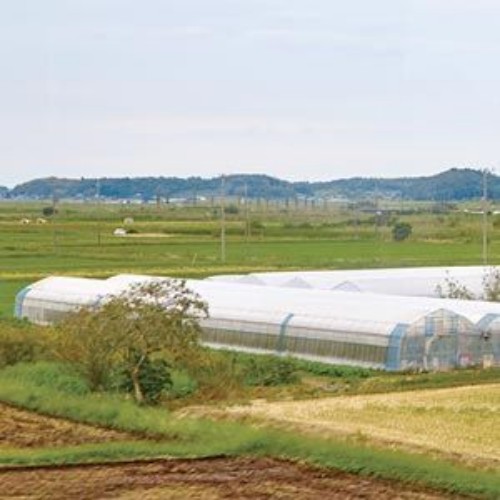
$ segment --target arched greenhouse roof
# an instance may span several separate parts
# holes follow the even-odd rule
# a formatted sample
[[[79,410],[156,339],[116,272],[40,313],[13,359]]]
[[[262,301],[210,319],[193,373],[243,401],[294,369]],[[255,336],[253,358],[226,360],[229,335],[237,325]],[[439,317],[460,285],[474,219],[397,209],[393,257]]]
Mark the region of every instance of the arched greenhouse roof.
[[[268,286],[291,287],[299,280],[304,288],[308,286],[314,289],[356,291],[374,293],[420,297],[440,297],[438,286],[442,287],[442,293],[447,294],[447,281],[454,281],[464,286],[478,298],[483,297],[484,287],[484,280],[495,269],[487,266],[462,266],[460,267],[438,267],[400,268],[357,270],[325,270],[254,273],[249,275],[259,279],[261,283]],[[210,277],[209,280],[242,282],[241,276],[237,279],[227,275]]]

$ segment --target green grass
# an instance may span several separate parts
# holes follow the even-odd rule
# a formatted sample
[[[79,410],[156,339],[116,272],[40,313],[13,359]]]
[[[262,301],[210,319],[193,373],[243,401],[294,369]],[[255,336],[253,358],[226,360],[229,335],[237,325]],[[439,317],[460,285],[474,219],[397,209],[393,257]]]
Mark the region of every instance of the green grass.
[[[243,213],[227,216],[227,261],[221,264],[217,211],[208,206],[188,207],[155,207],[104,205],[100,208],[89,204],[61,204],[55,221],[42,225],[20,225],[19,220],[25,216],[36,220],[46,202],[20,203],[0,203],[0,316],[11,317],[15,294],[29,282],[51,274],[62,274],[103,277],[122,272],[157,274],[185,277],[203,277],[211,274],[293,269],[342,268],[481,264],[481,220],[461,213],[431,214],[423,204],[411,215],[399,215],[398,219],[413,224],[413,236],[402,244],[391,241],[390,226],[376,227],[372,215],[353,212],[341,207],[329,210],[287,209],[282,205],[252,206],[250,217],[253,224],[251,237],[245,238]],[[38,412],[156,437],[159,441],[119,443],[41,450],[0,450],[0,463],[33,464],[146,458],[154,456],[201,456],[250,454],[281,456],[358,473],[431,485],[449,491],[497,498],[500,494],[499,479],[493,474],[422,456],[374,448],[351,442],[326,441],[233,423],[173,419],[165,409],[141,408],[115,395],[86,393],[68,373],[54,373],[46,367],[20,367],[0,371],[0,399]],[[302,365],[298,371],[345,381],[350,391],[377,392],[427,387],[442,387],[498,378],[498,370],[477,373],[466,371],[455,374],[393,376],[378,374],[366,377],[351,373],[319,373],[320,368]],[[115,238],[111,233],[128,215],[135,218],[134,228],[140,233],[169,234],[162,238]],[[492,224],[490,248],[491,263],[500,263],[500,225]],[[99,231],[102,244],[97,244]]]
[[[12,317],[14,310],[15,297],[18,292],[27,285],[29,284],[29,281],[21,280],[0,280],[0,317]]]
[[[24,362],[5,367],[0,371],[0,375],[6,384],[10,384],[27,385],[42,388],[49,388],[60,394],[81,396],[90,394],[90,389],[86,381],[67,366],[59,363],[43,361],[35,362]]]
[[[156,207],[103,205],[98,213],[96,205],[62,204],[53,223],[22,225],[18,222],[22,216],[36,220],[44,203],[0,203],[0,278],[26,281],[50,274],[69,274],[105,276],[120,272],[158,273],[179,276],[204,276],[218,273],[281,269],[381,267],[425,265],[481,264],[481,227],[479,219],[460,213],[438,214],[422,211],[415,214],[395,216],[398,220],[410,222],[415,230],[409,241],[398,243],[391,241],[391,226],[375,226],[373,215],[359,213],[354,219],[352,212],[341,207],[326,211],[319,209],[296,210],[275,206],[268,209],[252,206],[251,219],[258,227],[246,239],[244,214],[229,215],[227,219],[227,262],[220,263],[219,224],[216,213],[210,206],[188,207],[163,207],[160,211]],[[132,216],[136,222],[131,227],[140,234],[148,233],[167,234],[166,238],[117,238],[112,235],[113,229],[122,225],[123,217]],[[499,262],[500,242],[495,236],[500,229],[497,223],[491,230],[490,256],[493,262]],[[98,230],[102,236],[98,245]]]
[[[456,493],[477,495],[495,499],[500,493],[500,478],[493,472],[472,469],[446,461],[408,453],[376,448],[351,441],[325,440],[303,436],[286,432],[254,427],[242,423],[173,418],[168,412],[160,408],[138,407],[130,401],[106,394],[72,394],[68,386],[55,388],[53,380],[33,383],[19,375],[26,368],[0,371],[0,400],[42,413],[135,433],[139,435],[138,441],[43,449],[0,449],[0,464],[5,465],[30,465],[92,462],[160,457],[201,457],[222,455],[231,456],[244,455],[271,456],[305,461],[312,464],[360,474],[424,485]],[[154,441],[143,441],[146,436],[155,437]]]

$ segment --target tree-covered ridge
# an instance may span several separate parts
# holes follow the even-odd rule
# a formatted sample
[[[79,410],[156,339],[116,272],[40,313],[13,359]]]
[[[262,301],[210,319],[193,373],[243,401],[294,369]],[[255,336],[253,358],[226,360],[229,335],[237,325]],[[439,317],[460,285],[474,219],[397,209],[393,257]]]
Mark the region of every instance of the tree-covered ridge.
[[[169,177],[101,178],[98,183],[96,179],[66,179],[51,177],[53,178],[36,179],[16,186],[10,193],[11,197],[51,198],[54,193],[59,197],[84,198],[96,197],[98,190],[102,197],[121,199],[132,198],[153,199],[159,196],[166,198],[191,198],[203,196],[219,196],[221,188],[221,177],[206,179],[199,177],[180,178]],[[313,196],[314,192],[306,183],[302,186],[265,175],[230,175],[225,177],[225,194],[231,196],[244,196],[245,191],[252,197],[281,198],[297,196]]]
[[[313,197],[322,198],[340,197],[353,198],[368,198],[376,196],[394,198],[442,201],[474,199],[482,196],[482,171],[470,169],[458,169],[454,168],[432,176],[391,178],[368,178],[358,177],[321,182],[290,182],[266,175],[252,174],[225,175],[225,194],[229,196],[243,196],[247,193],[248,197],[274,199]],[[212,178],[191,177],[187,178],[169,177],[137,177],[133,178],[69,179],[53,177],[33,180],[19,185],[4,194],[14,198],[49,198],[55,196],[65,198],[95,198],[98,192],[103,197],[113,199],[129,199],[134,198],[150,200],[159,196],[166,199],[208,197],[218,197],[221,190],[221,176]],[[488,174],[488,193],[491,198],[500,198],[500,177]]]

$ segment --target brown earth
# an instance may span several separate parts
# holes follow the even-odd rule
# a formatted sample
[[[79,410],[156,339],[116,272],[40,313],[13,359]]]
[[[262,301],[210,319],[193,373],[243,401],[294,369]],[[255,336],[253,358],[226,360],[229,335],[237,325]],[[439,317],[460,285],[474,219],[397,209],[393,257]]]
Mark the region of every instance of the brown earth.
[[[134,439],[128,434],[83,424],[76,423],[61,419],[44,416],[5,405],[0,403],[0,448],[14,448],[77,445],[87,443],[98,443],[112,441],[120,441]]]
[[[339,499],[415,499],[424,500],[451,498],[441,494],[386,481],[316,468],[274,459],[236,458],[216,458],[193,460],[160,460],[120,464],[73,466],[0,470],[0,499],[76,499],[83,500],[112,498],[149,500],[158,499],[264,499],[271,498],[296,500]]]
[[[440,493],[383,480],[361,477],[336,471],[326,470],[274,459],[238,458],[215,458],[191,460],[156,460],[109,464],[33,467],[0,467],[0,499],[82,499],[118,498],[127,500],[139,498],[147,500],[160,499],[264,499],[268,498],[289,499],[391,499],[395,498],[428,500],[448,497]],[[0,404],[0,448],[23,448],[46,447],[135,439],[131,435],[41,415]]]

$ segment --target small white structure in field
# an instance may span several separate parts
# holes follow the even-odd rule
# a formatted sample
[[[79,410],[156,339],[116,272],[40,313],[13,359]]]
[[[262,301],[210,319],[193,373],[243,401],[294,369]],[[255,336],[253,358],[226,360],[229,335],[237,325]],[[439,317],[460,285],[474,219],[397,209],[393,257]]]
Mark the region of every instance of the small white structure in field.
[[[126,225],[130,225],[134,223],[134,219],[131,217],[126,217],[125,219],[124,217],[123,224]]]
[[[37,218],[36,223],[39,224],[46,224],[47,222],[47,220],[43,218]]]
[[[32,221],[28,218],[22,218],[20,221],[20,223],[24,225],[32,223],[30,222]]]
[[[127,234],[127,233],[126,229],[122,228],[117,228],[113,231],[113,235],[116,236],[126,236]]]

